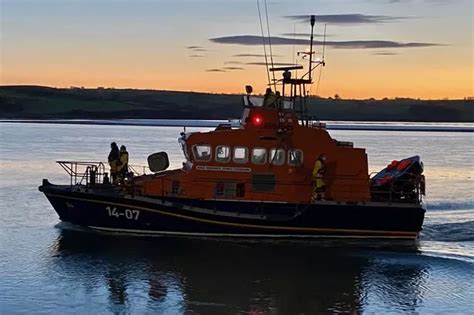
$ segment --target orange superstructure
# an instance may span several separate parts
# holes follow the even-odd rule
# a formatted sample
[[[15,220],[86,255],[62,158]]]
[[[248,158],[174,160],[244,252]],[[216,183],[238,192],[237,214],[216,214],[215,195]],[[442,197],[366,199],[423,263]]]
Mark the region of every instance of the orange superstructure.
[[[370,199],[368,168],[365,149],[355,148],[349,143],[343,143],[331,138],[322,123],[311,122],[306,125],[301,125],[294,110],[250,106],[245,108],[243,118],[239,129],[233,129],[228,126],[219,126],[215,131],[194,133],[183,136],[181,140],[187,161],[181,171],[172,171],[145,178],[141,183],[144,195],[163,196],[174,196],[183,198],[202,199],[231,199],[257,201],[278,201],[294,203],[310,203],[313,186],[311,174],[315,161],[323,152],[327,157],[327,164],[325,176],[326,184],[326,200],[364,202]]]

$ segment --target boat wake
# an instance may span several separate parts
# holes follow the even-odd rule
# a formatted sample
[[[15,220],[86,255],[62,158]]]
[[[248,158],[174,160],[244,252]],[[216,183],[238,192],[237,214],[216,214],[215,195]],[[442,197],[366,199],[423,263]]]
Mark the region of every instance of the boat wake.
[[[454,242],[474,242],[474,221],[468,221],[466,222],[459,222],[439,224],[428,224],[423,227],[423,231],[421,233],[421,240],[433,241]]]
[[[441,201],[427,202],[427,207],[428,211],[450,210],[469,210],[474,209],[474,200],[465,200],[463,201]]]

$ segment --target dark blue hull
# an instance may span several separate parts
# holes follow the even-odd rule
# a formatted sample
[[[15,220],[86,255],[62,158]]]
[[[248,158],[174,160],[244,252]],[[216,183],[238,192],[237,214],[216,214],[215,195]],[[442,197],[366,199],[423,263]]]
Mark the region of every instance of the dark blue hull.
[[[290,204],[286,203],[203,200],[176,198],[151,198],[126,196],[111,189],[92,189],[80,191],[73,191],[70,186],[57,186],[49,183],[39,187],[49,200],[62,221],[103,230],[137,233],[234,237],[274,237],[293,238],[316,237],[351,237],[415,239],[422,228],[425,210],[422,205],[408,204],[384,204],[380,203],[352,204],[329,202],[321,202],[314,204]]]

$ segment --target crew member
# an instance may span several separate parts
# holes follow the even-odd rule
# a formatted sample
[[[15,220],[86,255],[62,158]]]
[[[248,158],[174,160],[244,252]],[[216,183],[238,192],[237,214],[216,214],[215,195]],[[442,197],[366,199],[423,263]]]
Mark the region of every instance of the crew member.
[[[276,107],[277,96],[275,94],[271,89],[272,88],[267,88],[264,97],[263,103],[263,107],[273,108]]]
[[[121,181],[123,181],[126,176],[128,172],[128,169],[129,155],[124,145],[120,146],[119,159],[120,162],[118,166],[117,171],[119,175]]]
[[[321,200],[324,199],[325,191],[325,187],[324,176],[326,169],[326,158],[325,154],[321,154],[315,163],[312,174],[314,186],[313,189],[313,194],[312,199],[313,201],[317,200]]]
[[[116,184],[118,179],[117,177],[118,173],[118,166],[120,157],[118,145],[114,142],[112,142],[111,145],[111,150],[108,156],[108,160],[110,168],[110,176],[111,174],[112,183]]]

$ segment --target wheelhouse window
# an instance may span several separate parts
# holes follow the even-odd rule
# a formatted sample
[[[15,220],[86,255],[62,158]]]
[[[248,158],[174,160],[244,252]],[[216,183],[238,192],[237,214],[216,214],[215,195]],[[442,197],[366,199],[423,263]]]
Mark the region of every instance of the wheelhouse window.
[[[200,161],[210,161],[211,157],[211,147],[212,146],[203,144],[193,145],[193,153],[195,160]]]
[[[277,148],[279,149],[272,149],[270,150],[269,159],[270,164],[275,165],[283,165],[285,162],[285,150],[281,148]]]
[[[257,164],[265,164],[267,159],[267,150],[264,148],[253,148],[252,153],[251,159],[252,163]]]
[[[297,167],[303,165],[303,151],[299,149],[293,149],[288,151],[288,164],[291,166],[295,166]]]
[[[216,153],[215,158],[217,162],[226,163],[230,161],[230,147],[228,146],[224,146],[220,145],[216,147]]]
[[[233,161],[237,163],[247,163],[248,161],[248,149],[245,147],[236,147],[234,148]]]

